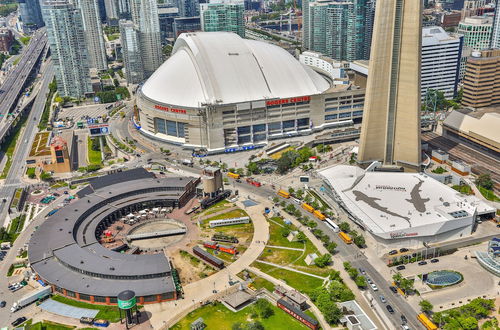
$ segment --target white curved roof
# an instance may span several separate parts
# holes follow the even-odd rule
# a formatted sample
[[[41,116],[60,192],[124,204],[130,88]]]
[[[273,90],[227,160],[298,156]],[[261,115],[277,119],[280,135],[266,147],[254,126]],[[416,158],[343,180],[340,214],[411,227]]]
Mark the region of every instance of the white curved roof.
[[[220,103],[225,104],[245,102],[270,98],[283,98],[318,94],[328,89],[330,85],[325,79],[308,67],[300,63],[285,50],[277,46],[263,42],[244,39],[233,33],[223,32],[199,32],[193,33],[181,34],[175,44],[171,56],[144,84],[141,89],[143,95],[157,102],[187,107],[199,107],[204,103]]]

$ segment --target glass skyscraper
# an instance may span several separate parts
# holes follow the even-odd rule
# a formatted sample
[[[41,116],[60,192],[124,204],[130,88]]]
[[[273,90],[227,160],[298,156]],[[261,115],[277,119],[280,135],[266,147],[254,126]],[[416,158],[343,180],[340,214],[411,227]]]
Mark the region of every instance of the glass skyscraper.
[[[244,2],[240,0],[213,0],[208,3],[200,4],[200,14],[201,24],[203,31],[210,32],[224,31],[233,32],[243,37],[245,36],[244,7]]]

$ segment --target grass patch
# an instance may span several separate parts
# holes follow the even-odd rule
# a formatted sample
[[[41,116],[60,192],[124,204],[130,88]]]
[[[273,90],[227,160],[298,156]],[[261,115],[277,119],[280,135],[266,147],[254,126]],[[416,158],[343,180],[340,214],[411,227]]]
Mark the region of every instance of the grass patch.
[[[118,34],[109,34],[111,35],[107,35],[109,41],[113,41],[119,39],[120,35]]]
[[[321,279],[290,271],[284,269],[276,268],[270,265],[255,262],[251,265],[262,271],[274,277],[283,281],[287,284],[299,291],[305,293],[309,292],[313,290],[318,287],[322,286],[323,282]]]
[[[203,318],[204,322],[207,326],[207,329],[231,329],[234,324],[239,322],[247,324],[252,317],[253,309],[251,305],[235,313],[226,308],[225,306],[218,302],[200,308],[190,313],[171,328],[172,329],[190,329],[190,324],[200,317]],[[259,321],[265,329],[284,329],[291,330],[308,329],[307,327],[277,307],[273,305],[271,307],[275,314],[266,319],[263,319],[259,317],[254,318],[252,321]]]
[[[23,37],[22,37],[19,39],[20,41],[23,45],[27,45],[30,41],[31,37],[27,36]]]
[[[50,114],[51,105],[53,97],[57,90],[57,84],[55,78],[54,78],[52,82],[49,85],[49,94],[47,97],[45,105],[44,110],[41,116],[40,121],[38,125],[38,129],[41,131],[46,129],[48,125]]]
[[[471,187],[470,186],[465,184],[466,185],[456,185],[452,186],[453,189],[458,191],[459,192],[466,195],[474,195],[474,193]]]
[[[242,217],[248,216],[248,215],[245,211],[240,209],[236,209],[216,216],[211,217],[205,220],[205,222],[216,220],[226,219]]]
[[[36,169],[33,167],[28,167],[26,171],[26,175],[30,178],[32,179],[35,178],[36,174]]]
[[[281,265],[289,265],[294,262],[299,258],[300,258],[303,252],[301,251],[278,249],[268,248],[266,247],[264,251],[258,259],[261,260]]]
[[[200,214],[200,216],[206,216],[210,214],[221,211],[232,206],[232,204],[226,200],[222,200],[206,209],[205,211]]]
[[[273,293],[275,285],[271,282],[263,278],[259,277],[258,277],[254,279],[252,283],[254,287],[258,290],[262,288],[264,288]]]
[[[13,62],[13,66],[15,66],[20,62],[21,58],[20,56],[16,58]]]
[[[448,171],[444,168],[440,166],[438,167],[433,170],[432,169],[432,173],[438,174],[442,174],[447,172]]]
[[[191,264],[196,267],[202,262],[197,258],[187,252],[188,251],[181,250],[179,252],[180,256],[190,261]]]
[[[295,241],[290,242],[287,238],[282,235],[283,230],[287,228],[292,231],[298,229],[292,225],[285,225],[282,219],[278,217],[273,217],[268,221],[270,225],[269,229],[270,237],[268,241],[268,245],[272,245],[279,246],[297,248],[304,248],[303,243]]]
[[[478,186],[479,191],[480,191],[484,198],[485,198],[490,201],[496,202],[500,202],[500,198],[497,196],[496,196],[494,192],[485,188],[481,186]]]
[[[58,295],[54,295],[51,299],[71,306],[90,309],[99,310],[98,314],[96,316],[97,319],[103,319],[107,320],[111,323],[118,322],[120,320],[119,315],[119,311],[118,307],[114,306],[96,305],[73,300],[69,298]],[[143,306],[138,306],[139,309]]]
[[[95,142],[92,141],[92,138],[88,137],[88,155],[89,165],[100,165],[102,161],[101,154],[102,153],[98,150],[94,150],[94,148],[92,147],[94,143],[97,143],[97,141]]]
[[[61,330],[74,329],[77,327],[75,326],[71,326],[49,321],[45,321],[41,322],[38,322],[25,327],[28,330]]]

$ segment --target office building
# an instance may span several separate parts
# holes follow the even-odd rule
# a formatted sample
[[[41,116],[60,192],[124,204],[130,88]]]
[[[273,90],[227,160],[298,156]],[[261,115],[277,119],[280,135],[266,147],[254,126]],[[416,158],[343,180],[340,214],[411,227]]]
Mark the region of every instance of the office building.
[[[174,19],[179,17],[179,9],[168,4],[158,4],[158,11],[160,28],[161,38],[162,43],[165,45],[167,38],[174,39]]]
[[[67,0],[47,0],[42,5],[42,14],[47,27],[48,42],[51,50],[52,60],[54,64],[59,96],[68,96],[78,98],[83,97],[92,92],[89,70],[89,61],[85,37],[84,26],[81,10],[72,3]]]
[[[484,50],[480,52],[474,52],[472,56],[468,59],[465,75],[463,81],[463,90],[464,92],[462,102],[463,105],[477,108],[500,104],[500,49]]]
[[[106,48],[103,36],[102,25],[99,15],[99,10],[97,0],[77,0],[77,2],[82,14],[84,24],[83,26],[89,58],[89,66],[98,70],[99,71],[104,71],[108,70],[106,52]]]
[[[139,42],[145,77],[149,77],[162,63],[161,37],[157,1],[155,0],[131,0],[130,2],[132,19],[139,33]]]
[[[250,149],[266,145],[272,140],[294,136],[314,134],[325,129],[352,125],[360,122],[362,117],[365,91],[351,84],[335,84],[328,76],[319,74],[321,68],[302,64],[283,48],[265,42],[244,39],[234,33],[222,32],[198,32],[181,34],[177,39],[170,57],[137,91],[137,109],[136,126],[147,137],[193,149],[202,149],[209,153],[231,152]]]
[[[21,20],[23,24],[22,26],[24,32],[28,32],[33,31],[44,26],[44,24],[41,11],[40,0],[18,0],[20,20]]]
[[[421,158],[420,127],[420,115],[421,101],[420,86],[422,27],[422,1],[377,0],[369,68],[366,96],[358,157],[358,161],[367,165],[374,161],[382,161],[385,166],[396,166],[415,171],[420,170]]]
[[[139,34],[133,22],[125,20],[120,20],[119,24],[123,58],[127,83],[138,84],[144,80],[144,72],[139,41]]]
[[[177,5],[179,9],[179,16],[182,17],[196,17],[200,15],[200,7],[199,9],[200,4],[199,0],[178,0]]]
[[[106,15],[106,21],[109,23],[118,19],[118,4],[117,0],[104,0],[105,9]]]
[[[494,22],[493,20],[492,32],[491,37],[490,48],[500,48],[500,2],[499,0],[495,0],[496,5],[495,9]]]
[[[421,82],[421,92],[422,100],[424,100],[426,94],[429,89],[438,90],[444,93],[445,98],[450,99],[456,95],[459,76],[460,61],[462,49],[462,36],[453,36],[444,31],[444,28],[434,26],[424,28],[422,33]]]
[[[0,31],[0,52],[7,53],[9,52],[12,45],[15,39],[13,34],[11,30],[7,28],[1,28]]]
[[[174,18],[174,22],[173,26],[174,32],[174,38],[180,37],[179,36],[183,33],[194,32],[202,30],[201,29],[201,24],[200,17],[177,17],[179,18]]]
[[[127,20],[131,19],[131,15],[130,0],[118,0],[118,15],[120,19],[127,19]]]
[[[371,0],[356,0],[340,2],[329,0],[319,0],[315,1],[307,1],[307,6],[303,9],[307,11],[303,13],[304,26],[303,28],[304,48],[310,50],[322,53],[337,60],[346,60],[350,61],[360,59],[368,59],[370,52],[375,2]]]
[[[200,4],[200,15],[202,30],[208,32],[216,32],[220,31],[233,32],[245,38],[244,4],[243,0],[210,0],[210,2]]]
[[[489,16],[476,16],[474,17],[467,17],[459,23],[458,30],[458,34],[463,36],[463,48],[460,67],[459,80],[462,81],[465,73],[467,61],[473,51],[480,51],[483,49],[489,48],[491,41],[491,36],[493,20],[493,17]]]

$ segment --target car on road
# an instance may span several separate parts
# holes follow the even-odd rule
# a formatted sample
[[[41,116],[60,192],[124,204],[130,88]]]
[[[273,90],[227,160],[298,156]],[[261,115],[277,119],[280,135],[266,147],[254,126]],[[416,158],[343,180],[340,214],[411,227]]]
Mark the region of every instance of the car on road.
[[[499,228],[500,228],[500,224],[497,224],[496,227]]]
[[[27,320],[26,317],[20,317],[18,318],[10,324],[13,326],[16,327],[21,324],[25,322]]]
[[[68,191],[64,191],[64,194],[67,194],[65,195],[69,194]]]
[[[366,275],[366,273],[364,269],[363,268],[359,268],[359,272],[363,275]]]
[[[391,252],[390,250],[388,254],[390,255],[394,255],[398,253],[398,251],[396,250],[391,250]]]
[[[379,297],[381,302],[385,304],[387,302],[384,296],[383,295],[379,295],[381,296]]]
[[[406,324],[407,322],[407,317],[406,319],[405,315],[402,314],[401,316],[401,320],[403,324]]]
[[[394,312],[394,310],[391,305],[386,305],[386,309],[387,309],[389,313],[393,314]]]
[[[401,329],[406,330],[411,330],[409,326],[405,324],[403,324],[402,326],[401,324]]]
[[[4,308],[6,305],[6,301],[1,301],[0,304],[0,308]]]
[[[400,253],[408,252],[410,250],[407,248],[402,248],[400,249],[399,250]]]
[[[435,263],[439,262],[439,259],[435,258],[430,260],[431,263]]]
[[[373,283],[371,279],[368,277],[366,277],[366,281],[370,284],[372,284]]]
[[[397,288],[394,286],[390,286],[389,288],[393,293],[397,293]]]
[[[419,266],[427,265],[427,262],[425,261],[421,261],[419,262],[418,263]]]
[[[54,195],[53,196],[59,197],[60,195],[60,194],[56,192],[52,194]]]
[[[395,268],[400,271],[401,270],[403,270],[407,268],[403,265],[400,265]]]
[[[370,285],[373,290],[374,291],[378,291],[378,286],[377,288],[376,284],[372,283]]]

